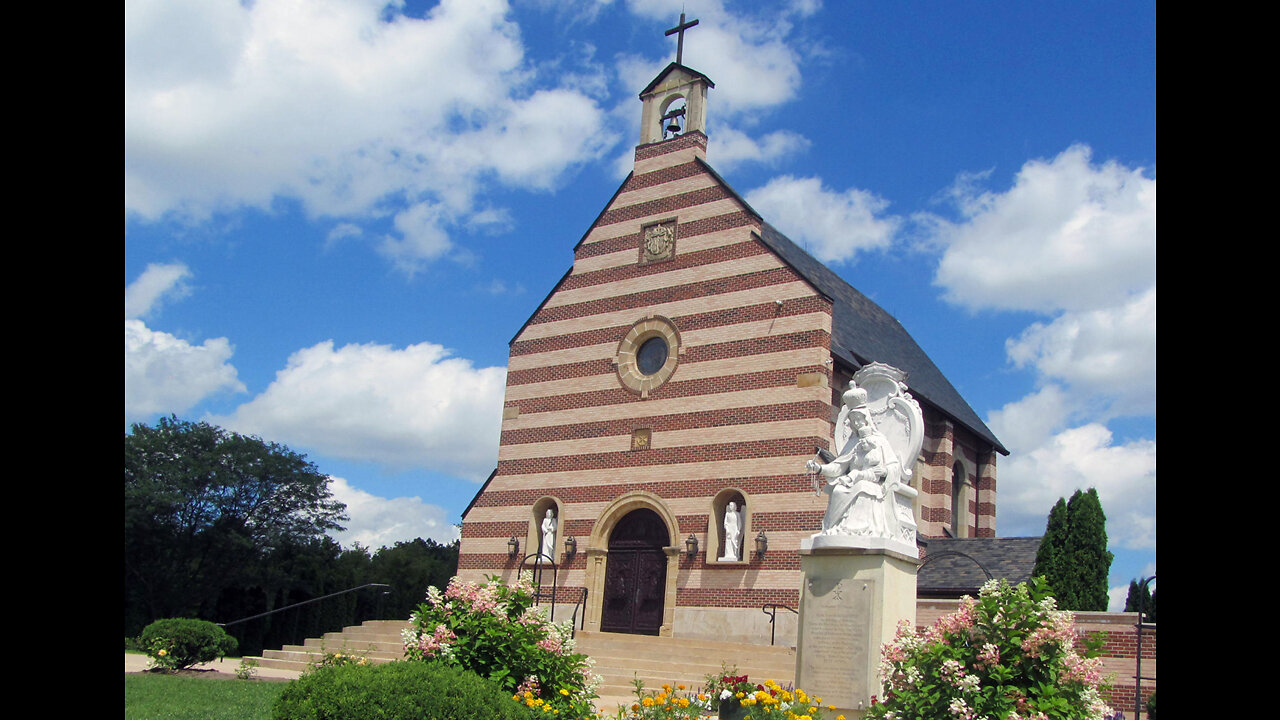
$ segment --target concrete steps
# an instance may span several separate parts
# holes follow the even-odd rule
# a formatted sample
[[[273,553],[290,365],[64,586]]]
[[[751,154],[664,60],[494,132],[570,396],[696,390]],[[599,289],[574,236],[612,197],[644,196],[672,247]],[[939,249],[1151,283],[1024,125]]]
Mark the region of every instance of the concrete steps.
[[[691,690],[703,687],[708,676],[720,676],[726,669],[748,677],[756,683],[771,679],[785,685],[794,683],[795,650],[789,647],[765,646],[695,639],[673,638],[594,632],[578,632],[576,649],[595,660],[593,671],[605,678],[598,692],[601,697],[622,698],[633,696],[635,679],[642,680],[646,689],[659,689],[664,682],[672,685],[683,684]]]
[[[260,667],[304,671],[321,661],[325,653],[338,653],[365,657],[375,664],[403,658],[403,643],[400,632],[410,624],[406,621],[367,621],[361,625],[348,627],[338,632],[325,633],[321,638],[309,638],[301,645],[287,645],[279,650],[266,650],[261,658],[256,658]]]
[[[764,646],[706,640],[578,631],[576,638],[577,651],[592,657],[593,671],[604,678],[598,693],[603,698],[625,701],[634,696],[634,682],[638,677],[648,689],[659,689],[663,683],[686,685],[690,691],[702,687],[708,676],[718,676],[736,667],[737,675],[746,675],[756,682],[772,679],[784,685],[794,682],[795,650],[789,647]],[[362,624],[306,640],[302,645],[288,645],[278,650],[267,650],[257,660],[260,667],[303,672],[319,662],[326,652],[362,656],[377,664],[403,658],[402,630],[410,625],[405,621],[368,621]]]

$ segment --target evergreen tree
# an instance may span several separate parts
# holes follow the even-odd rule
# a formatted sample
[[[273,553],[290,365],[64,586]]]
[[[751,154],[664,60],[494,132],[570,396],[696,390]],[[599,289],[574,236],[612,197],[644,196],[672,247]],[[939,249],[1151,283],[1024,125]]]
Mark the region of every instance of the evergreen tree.
[[[1033,576],[1046,578],[1055,597],[1060,599],[1058,593],[1058,579],[1060,575],[1060,560],[1064,551],[1068,527],[1067,520],[1067,505],[1065,499],[1060,498],[1050,511],[1045,532],[1037,552]]]
[[[1070,610],[1089,610],[1106,611],[1108,602],[1108,576],[1113,554],[1108,551],[1104,514],[1095,489],[1091,488],[1087,492],[1077,490],[1068,501],[1060,498],[1050,512],[1045,535],[1037,552],[1037,559],[1034,575],[1046,577],[1053,589],[1059,608]]]
[[[1131,580],[1124,610],[1128,612],[1136,612],[1141,609],[1144,613],[1144,620],[1148,622],[1154,622],[1155,612],[1154,595],[1148,586],[1140,586],[1137,580]]]

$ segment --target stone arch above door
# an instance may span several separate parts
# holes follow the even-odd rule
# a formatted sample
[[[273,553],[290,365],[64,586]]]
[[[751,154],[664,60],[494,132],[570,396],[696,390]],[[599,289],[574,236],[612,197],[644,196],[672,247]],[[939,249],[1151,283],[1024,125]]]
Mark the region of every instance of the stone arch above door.
[[[600,632],[605,594],[605,581],[608,562],[610,537],[620,521],[635,510],[646,509],[654,512],[666,527],[669,544],[662,549],[666,559],[665,585],[663,589],[663,619],[657,634],[661,636],[672,636],[681,543],[679,527],[675,517],[661,497],[651,493],[639,491],[621,496],[609,504],[601,513],[593,527],[586,552],[586,573],[585,584],[588,590],[586,629]]]

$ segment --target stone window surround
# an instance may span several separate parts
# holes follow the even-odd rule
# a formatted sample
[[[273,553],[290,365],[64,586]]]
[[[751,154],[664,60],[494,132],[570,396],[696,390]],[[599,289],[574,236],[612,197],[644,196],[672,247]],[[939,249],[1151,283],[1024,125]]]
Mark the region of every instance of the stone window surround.
[[[664,316],[650,315],[632,326],[620,343],[614,360],[617,370],[619,380],[625,389],[644,398],[667,382],[676,370],[679,356],[683,349],[680,343],[680,335],[673,322]],[[656,372],[650,375],[643,374],[637,366],[636,355],[643,344],[654,337],[662,337],[668,345],[668,355],[665,364]]]

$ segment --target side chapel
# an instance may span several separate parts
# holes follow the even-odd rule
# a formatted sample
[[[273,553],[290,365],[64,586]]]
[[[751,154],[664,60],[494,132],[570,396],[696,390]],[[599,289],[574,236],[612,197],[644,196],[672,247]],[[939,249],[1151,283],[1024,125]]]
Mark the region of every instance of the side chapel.
[[[841,395],[856,371],[877,362],[905,371],[905,384],[924,412],[925,439],[913,473],[917,541],[924,549],[931,538],[995,538],[996,455],[1009,453],[896,319],[772,227],[707,162],[706,112],[711,79],[682,63],[680,54],[641,93],[642,129],[632,171],[574,247],[574,263],[511,341],[498,466],[463,514],[458,575],[471,581],[495,574],[510,582],[542,556],[545,583],[553,559],[559,621],[584,594],[586,630],[763,643],[775,632],[779,644],[795,644],[795,616],[783,612],[774,628],[761,606],[776,602],[797,609],[801,590],[800,543],[821,528],[827,497],[816,494],[804,466],[819,447],[830,451]]]

